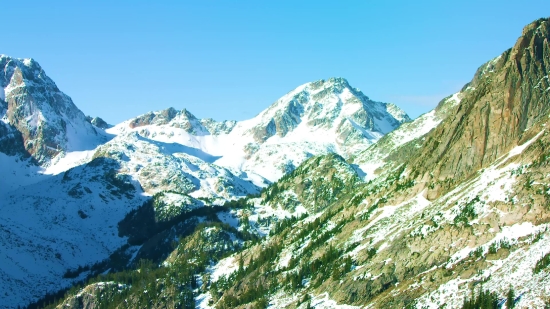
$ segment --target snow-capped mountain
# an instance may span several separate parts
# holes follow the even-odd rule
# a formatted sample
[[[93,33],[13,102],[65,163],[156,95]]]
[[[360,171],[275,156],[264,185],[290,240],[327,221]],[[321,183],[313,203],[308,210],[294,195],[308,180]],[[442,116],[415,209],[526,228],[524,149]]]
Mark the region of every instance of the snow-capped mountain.
[[[265,183],[264,179],[274,181],[295,168],[309,157],[320,154],[337,153],[345,157],[365,149],[386,134],[410,119],[403,111],[393,104],[372,101],[356,88],[351,87],[344,78],[331,78],[301,85],[278,100],[268,108],[252,119],[238,122],[231,121],[217,122],[210,119],[199,120],[187,110],[177,111],[172,108],[163,111],[149,113],[119,124],[107,132],[120,135],[136,132],[141,136],[160,142],[174,143],[192,147],[216,159],[211,163],[225,167],[237,174],[246,173],[246,178],[261,186]]]
[[[172,218],[208,203],[220,204],[234,198],[259,193],[260,189],[294,169],[307,159],[315,155],[335,153],[347,158],[353,153],[364,149],[410,118],[395,105],[372,101],[340,77],[305,84],[288,93],[253,119],[237,122],[197,118],[186,109],[179,111],[173,108],[145,114],[111,127],[100,118],[86,117],[43,71],[36,61],[0,56],[0,63],[5,72],[1,78],[0,117],[0,167],[6,177],[0,178],[0,242],[2,249],[0,253],[0,288],[8,293],[11,305],[27,304],[48,292],[53,292],[68,285],[86,275],[62,278],[66,271],[101,261],[126,243],[128,237],[120,237],[117,223],[155,194],[156,212],[169,213]]]

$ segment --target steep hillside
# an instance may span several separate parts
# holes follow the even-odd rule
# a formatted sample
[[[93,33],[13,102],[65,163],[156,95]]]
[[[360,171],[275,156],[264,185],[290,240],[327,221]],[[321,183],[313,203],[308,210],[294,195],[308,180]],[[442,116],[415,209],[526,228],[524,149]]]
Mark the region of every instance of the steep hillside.
[[[265,189],[262,193],[259,203],[275,209],[281,208],[297,215],[307,212],[312,213],[318,212],[336,201],[342,192],[352,190],[354,185],[360,182],[357,172],[341,157],[335,154],[330,154],[325,156],[319,156],[309,159],[292,172],[284,176],[277,182]]]
[[[470,89],[466,88],[461,91],[450,96],[442,100],[435,109],[423,115],[411,122],[405,123],[395,130],[382,137],[379,141],[373,144],[366,149],[353,155],[350,159],[365,175],[367,180],[371,180],[386,169],[394,167],[410,156],[411,149],[418,148],[420,140],[429,132],[435,128],[455,110],[462,99]]]
[[[472,175],[478,170],[493,164],[496,160],[509,152],[512,148],[529,140],[540,131],[540,125],[546,122],[550,107],[550,97],[548,75],[550,68],[550,51],[548,40],[550,27],[545,19],[526,26],[514,47],[480,67],[471,83],[467,85],[468,90],[455,114],[433,132],[422,145],[422,150],[415,159],[407,163],[412,166],[423,176],[422,181],[433,183],[434,188],[428,193],[430,197],[437,197]]]
[[[229,212],[218,212],[219,223],[201,219],[205,223],[196,227],[193,233],[179,234],[179,242],[172,253],[161,264],[161,268],[150,264],[146,270],[143,263],[136,263],[141,272],[152,272],[150,276],[132,275],[131,271],[96,277],[91,284],[79,289],[73,289],[66,294],[61,306],[78,308],[105,307],[139,307],[170,308],[174,306],[184,308],[195,308],[195,296],[200,291],[207,291],[213,281],[225,280],[226,276],[239,269],[240,257],[236,256],[226,257],[242,248],[260,248],[260,241],[255,235],[263,235],[264,230],[272,233],[283,230],[298,219],[292,215],[300,215],[302,219],[316,213],[328,204],[337,200],[353,190],[353,185],[360,181],[354,169],[339,156],[334,154],[310,158],[300,167],[263,191],[260,197],[252,197],[227,204]],[[132,212],[118,227],[127,233],[129,223],[134,231],[129,241],[135,245],[140,239],[150,238],[141,236],[151,230],[153,211],[147,216],[140,215],[141,209],[136,212]],[[300,183],[304,180],[311,180],[315,186],[304,186],[296,190],[292,185]],[[281,203],[280,196],[296,196],[293,204]],[[124,282],[123,284],[101,282],[106,279]],[[151,258],[138,252],[134,258]],[[148,241],[139,243],[142,248],[150,245]],[[170,232],[167,240],[174,239],[175,234]],[[176,225],[168,230],[181,228]],[[324,181],[323,187],[318,185]]]
[[[3,202],[0,206],[0,261],[0,286],[4,294],[3,306],[15,306],[31,302],[41,297],[47,292],[53,292],[70,285],[74,278],[63,278],[63,274],[68,270],[83,265],[93,264],[104,259],[125,243],[125,238],[118,238],[117,223],[124,218],[125,214],[145,200],[139,184],[129,177],[116,171],[119,167],[116,161],[105,159],[97,159],[87,164],[74,168],[66,172],[10,192],[2,198]]]

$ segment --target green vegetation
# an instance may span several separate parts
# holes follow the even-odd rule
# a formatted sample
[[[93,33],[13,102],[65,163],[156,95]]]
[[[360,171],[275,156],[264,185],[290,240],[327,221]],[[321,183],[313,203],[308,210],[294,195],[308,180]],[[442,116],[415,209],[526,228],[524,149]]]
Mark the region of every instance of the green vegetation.
[[[475,258],[479,258],[484,256],[484,252],[483,247],[478,247],[478,248],[470,253],[470,256],[474,256]]]
[[[218,301],[217,308],[228,308],[248,304],[254,308],[265,308],[266,302],[265,297],[282,287],[289,292],[304,288],[304,280],[310,280],[312,287],[318,286],[329,279],[337,280],[344,274],[350,271],[354,262],[350,257],[342,257],[344,251],[329,245],[327,249],[323,250],[329,239],[336,235],[349,220],[345,220],[330,229],[326,228],[330,219],[343,209],[338,209],[329,211],[311,222],[306,223],[302,221],[306,216],[289,218],[277,223],[271,234],[272,238],[264,240],[260,245],[262,249],[256,250],[257,254],[248,258],[248,265],[240,267],[238,271],[227,277],[223,277],[211,285],[210,290],[214,300]],[[294,242],[299,243],[309,239],[308,243],[303,247],[300,255],[301,259],[291,258],[287,267],[277,269],[272,266],[277,264],[277,260],[283,249],[281,240],[290,238]],[[303,258],[304,256],[313,257],[319,251],[324,252],[315,258]]]
[[[246,196],[248,197],[232,200],[225,202],[224,207],[228,209],[250,209],[253,207],[247,202],[252,198],[258,197],[253,195]]]
[[[247,268],[239,267],[238,271],[233,273],[227,277],[222,277],[217,281],[212,283],[210,287],[210,292],[215,300],[220,299],[216,307],[222,309],[229,308],[253,302],[256,302],[256,308],[263,308],[267,305],[265,297],[269,291],[269,287],[274,285],[276,270],[270,270],[264,265],[272,265],[283,247],[274,243],[270,245],[265,245],[257,256],[250,259]],[[236,295],[232,293],[224,293],[223,291],[229,290],[234,284],[248,275],[252,275],[257,279],[258,284],[251,285],[244,287],[242,293]]]
[[[477,212],[476,214],[474,205],[480,202],[480,198],[481,197],[477,196],[475,198],[470,201],[464,206],[462,207],[460,212],[454,219],[454,223],[458,225],[458,224],[462,224],[469,227],[470,223],[469,222],[474,219],[477,218]]]
[[[170,308],[195,308],[195,290],[199,288],[197,278],[200,273],[204,272],[207,266],[232,253],[237,249],[216,245],[217,241],[211,239],[211,233],[206,233],[205,231],[214,229],[222,233],[236,231],[224,224],[215,222],[205,222],[196,226],[194,233],[179,240],[169,264],[165,266],[157,265],[147,260],[141,260],[136,264],[135,269],[127,269],[102,275],[98,275],[74,286],[69,290],[63,291],[30,306],[30,308],[54,308],[63,301],[75,296],[82,288],[86,287],[94,289],[96,308],[148,308],[162,304]],[[82,267],[74,271],[68,272],[66,276],[71,277],[91,267]],[[267,250],[261,259],[268,255],[274,256],[274,251]]]
[[[507,294],[506,303],[506,307],[507,309],[511,309],[515,307],[515,292],[512,286],[510,286]]]
[[[536,274],[540,272],[546,268],[550,265],[550,253],[549,253],[544,256],[544,257],[537,261],[537,262],[534,268],[533,272]]]
[[[487,290],[480,290],[477,294],[472,291],[471,298],[466,299],[464,303],[461,308],[464,309],[498,309],[498,295],[494,292],[492,293]]]
[[[322,156],[316,156],[309,159],[293,171],[285,175],[275,183],[262,190],[261,195],[265,203],[282,206],[289,211],[293,211],[297,206],[301,204],[308,209],[315,212],[322,210],[326,208],[337,200],[341,196],[354,190],[356,184],[361,182],[355,171],[348,165],[342,157],[336,154],[330,154]]]
[[[501,240],[503,241],[494,242],[490,245],[488,250],[489,254],[495,254],[497,253],[499,249],[509,249],[511,248],[511,244],[507,241],[505,240]]]
[[[276,235],[280,233],[284,230],[290,227],[296,223],[297,222],[304,219],[308,216],[306,212],[299,217],[297,216],[293,216],[284,220],[276,222],[275,223],[270,232],[270,236],[272,236]]]
[[[378,199],[375,203],[368,208],[366,212],[360,215],[359,220],[361,221],[365,221],[369,220],[372,213],[380,206],[386,203],[387,203],[387,199],[385,197],[381,197],[383,198]]]

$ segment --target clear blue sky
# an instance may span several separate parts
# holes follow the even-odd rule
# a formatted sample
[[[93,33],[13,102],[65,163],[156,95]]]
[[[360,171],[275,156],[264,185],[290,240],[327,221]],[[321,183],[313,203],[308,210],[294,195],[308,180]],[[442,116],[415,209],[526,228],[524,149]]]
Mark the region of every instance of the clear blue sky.
[[[360,89],[373,100],[397,103],[413,118],[432,109],[440,99],[455,92],[471,79],[477,67],[512,46],[521,33],[523,26],[536,19],[550,15],[550,1],[532,0],[528,4],[516,1],[319,1],[33,1],[2,3],[2,42],[0,52],[14,57],[36,59],[55,82],[87,115],[100,116],[113,124],[152,110],[160,110],[171,106],[179,109],[186,108],[200,118],[229,119],[241,120],[253,117],[277,99],[300,84],[336,76],[347,78],[351,85]]]

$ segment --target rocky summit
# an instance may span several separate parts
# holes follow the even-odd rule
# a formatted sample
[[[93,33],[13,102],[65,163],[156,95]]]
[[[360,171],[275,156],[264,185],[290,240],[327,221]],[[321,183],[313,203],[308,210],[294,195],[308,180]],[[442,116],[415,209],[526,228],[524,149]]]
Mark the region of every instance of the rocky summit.
[[[0,189],[0,266],[1,306],[12,309],[18,306],[57,308],[544,308],[549,306],[550,258],[549,164],[550,60],[550,19],[540,19],[526,26],[514,46],[481,66],[461,91],[442,99],[436,108],[413,121],[395,105],[373,101],[341,77],[307,83],[292,90],[255,117],[244,121],[218,121],[198,118],[186,109],[171,108],[142,115],[113,126],[98,118],[85,117],[45,74],[35,61],[0,57],[5,70],[0,101],[0,165],[7,173]]]
[[[6,132],[5,136],[12,135],[11,144],[22,144],[17,150],[23,157],[31,155],[37,162],[44,164],[62,152],[84,150],[90,149],[105,140],[86,119],[83,113],[75,106],[70,98],[59,90],[53,81],[45,75],[44,71],[34,59],[14,59],[4,55],[0,55],[0,66],[4,73],[0,79],[0,110],[3,128]],[[8,143],[8,138],[2,140],[3,143]],[[12,149],[12,147],[3,147]]]

